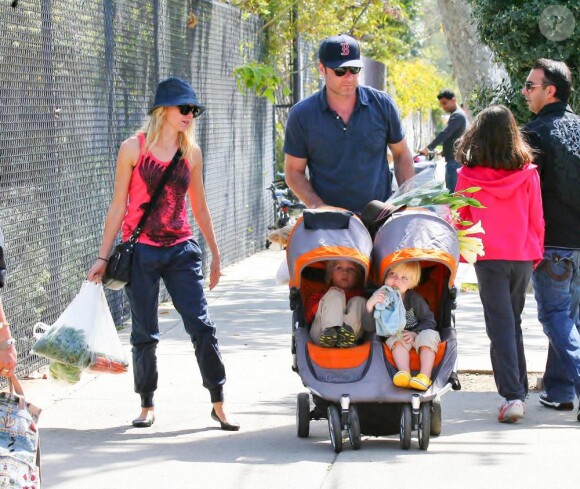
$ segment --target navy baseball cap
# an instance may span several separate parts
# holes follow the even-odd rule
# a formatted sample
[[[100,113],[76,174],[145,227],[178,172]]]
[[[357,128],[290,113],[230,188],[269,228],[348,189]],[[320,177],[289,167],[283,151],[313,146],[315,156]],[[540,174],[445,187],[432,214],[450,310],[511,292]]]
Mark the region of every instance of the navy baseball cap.
[[[189,83],[182,79],[174,77],[170,77],[163,80],[158,84],[153,105],[148,113],[151,114],[154,109],[161,106],[168,107],[182,105],[192,105],[199,109],[198,116],[206,109],[198,100],[195,92]]]
[[[319,50],[319,59],[322,65],[332,69],[340,67],[363,67],[363,63],[360,58],[360,47],[358,42],[353,38],[345,34],[327,37],[321,44]]]

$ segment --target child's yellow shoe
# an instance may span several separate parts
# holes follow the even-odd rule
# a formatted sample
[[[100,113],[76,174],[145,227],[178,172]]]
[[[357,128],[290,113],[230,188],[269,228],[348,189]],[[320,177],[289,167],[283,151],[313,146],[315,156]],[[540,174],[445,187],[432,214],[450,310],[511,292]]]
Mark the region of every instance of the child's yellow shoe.
[[[409,387],[421,391],[425,391],[431,386],[432,382],[426,375],[420,373],[416,376],[411,378],[409,382]]]
[[[407,371],[402,370],[397,372],[393,378],[393,384],[396,386],[404,388],[408,388],[409,387],[409,383],[411,379],[411,374]]]

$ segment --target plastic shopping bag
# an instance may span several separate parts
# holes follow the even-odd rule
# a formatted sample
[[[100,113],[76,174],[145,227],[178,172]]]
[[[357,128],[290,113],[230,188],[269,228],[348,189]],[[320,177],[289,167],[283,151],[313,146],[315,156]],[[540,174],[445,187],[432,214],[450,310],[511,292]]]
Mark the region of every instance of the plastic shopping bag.
[[[102,284],[84,281],[78,294],[52,326],[39,323],[34,327],[34,334],[37,339],[31,352],[52,360],[50,370],[53,377],[72,382],[78,381],[80,371],[87,369],[97,372],[122,373],[127,371],[128,361],[118,336],[104,293]]]
[[[405,327],[406,323],[406,311],[399,291],[388,286],[383,286],[381,289],[385,291],[385,300],[376,304],[374,314],[376,330],[376,335],[385,337],[396,335],[400,335]]]
[[[277,285],[286,285],[289,283],[290,279],[289,271],[286,256],[284,256],[278,268],[276,275],[276,281]]]

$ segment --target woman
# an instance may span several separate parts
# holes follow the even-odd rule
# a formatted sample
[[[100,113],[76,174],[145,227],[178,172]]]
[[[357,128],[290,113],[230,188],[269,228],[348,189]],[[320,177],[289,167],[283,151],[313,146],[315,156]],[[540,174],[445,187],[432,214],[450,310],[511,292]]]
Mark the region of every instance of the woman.
[[[14,343],[3,307],[1,297],[0,298],[0,375],[4,377],[9,377],[13,375],[17,360],[17,352]],[[4,260],[3,251],[4,242],[2,232],[0,229],[0,288],[3,288],[4,284],[4,278],[6,269]]]
[[[135,391],[141,395],[141,413],[133,422],[134,427],[150,427],[155,420],[153,398],[158,379],[156,349],[159,339],[158,316],[157,312],[159,284],[162,278],[195,348],[195,352],[205,387],[209,390],[213,406],[211,416],[224,430],[237,431],[240,425],[228,420],[223,408],[223,385],[225,381],[225,371],[219,350],[214,325],[208,313],[201,270],[201,251],[193,236],[187,217],[185,195],[188,194],[192,211],[212,253],[209,288],[213,289],[218,284],[220,276],[220,257],[212,222],[206,201],[202,176],[202,153],[195,141],[195,128],[194,119],[204,111],[189,83],[177,78],[169,78],[159,83],[149,119],[137,133],[122,143],[118,156],[114,194],[106,219],[102,241],[96,261],[87,274],[90,281],[100,281],[106,269],[107,260],[121,225],[124,242],[130,237],[141,217],[164,172],[179,148],[183,155],[165,186],[147,221],[135,247],[130,284],[126,286],[132,314],[132,344]]]

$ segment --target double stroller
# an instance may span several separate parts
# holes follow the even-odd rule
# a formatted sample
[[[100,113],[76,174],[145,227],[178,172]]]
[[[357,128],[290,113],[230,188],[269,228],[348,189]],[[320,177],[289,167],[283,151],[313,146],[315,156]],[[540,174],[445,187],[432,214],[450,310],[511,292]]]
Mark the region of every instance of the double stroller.
[[[347,435],[353,449],[360,449],[361,435],[384,436],[399,434],[401,449],[410,449],[413,430],[417,432],[419,448],[428,449],[430,438],[441,433],[441,396],[451,389],[460,389],[456,371],[457,347],[454,324],[455,292],[454,282],[459,258],[459,246],[454,228],[435,213],[422,208],[408,208],[392,214],[377,231],[373,241],[366,227],[358,217],[347,211],[307,211],[297,222],[290,235],[286,250],[290,281],[290,306],[292,310],[292,343],[293,367],[309,392],[298,393],[296,419],[298,437],[308,437],[311,420],[327,419],[331,443],[335,453],[340,452]],[[356,346],[348,348],[326,348],[315,345],[311,340],[303,306],[311,294],[324,292],[328,287],[324,281],[326,262],[339,259],[353,261],[364,268],[366,283],[376,287],[382,285],[388,269],[396,264],[408,261],[419,261],[421,265],[421,281],[415,289],[425,298],[434,314],[441,339],[432,374],[432,384],[427,391],[422,392],[396,387],[391,380],[397,371],[391,352],[383,341],[373,333],[367,333]],[[419,357],[413,348],[410,355],[412,375],[416,375],[420,367]],[[311,411],[311,397],[314,407]]]

